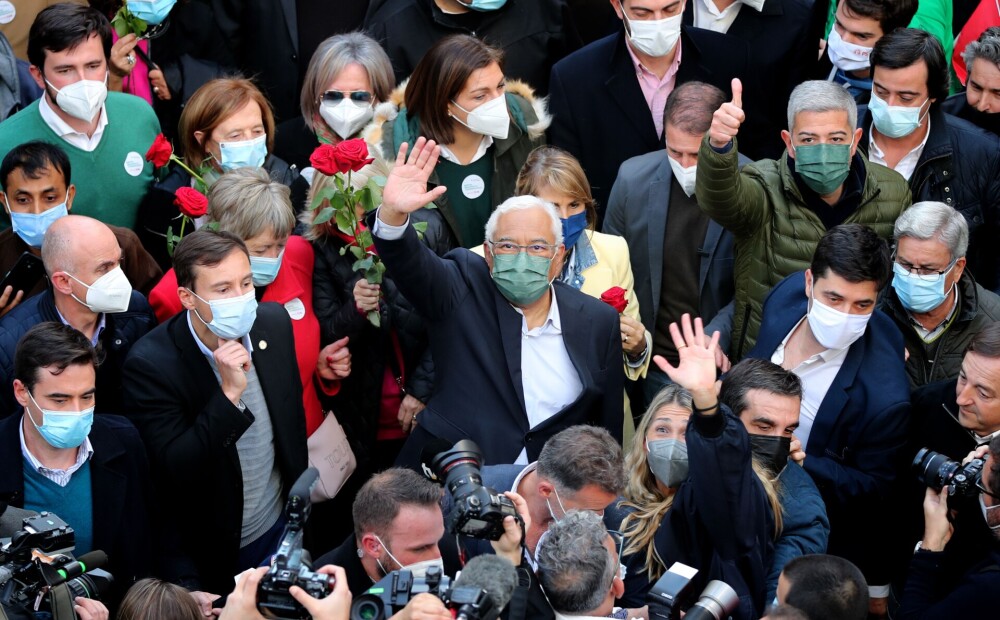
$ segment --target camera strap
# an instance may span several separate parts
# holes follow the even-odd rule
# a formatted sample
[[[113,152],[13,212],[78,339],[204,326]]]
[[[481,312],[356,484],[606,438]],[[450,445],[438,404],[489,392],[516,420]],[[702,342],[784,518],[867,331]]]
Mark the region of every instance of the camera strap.
[[[49,592],[49,602],[54,620],[76,620],[77,616],[75,612],[73,595],[67,583],[62,583],[51,588]]]

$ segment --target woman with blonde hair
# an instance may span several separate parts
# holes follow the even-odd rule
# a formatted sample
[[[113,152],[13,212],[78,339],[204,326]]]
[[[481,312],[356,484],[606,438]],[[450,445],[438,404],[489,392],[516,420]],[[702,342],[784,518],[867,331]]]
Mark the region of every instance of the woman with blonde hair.
[[[136,582],[128,591],[118,609],[117,620],[202,620],[204,616],[191,594],[180,586],[155,578],[147,578]]]

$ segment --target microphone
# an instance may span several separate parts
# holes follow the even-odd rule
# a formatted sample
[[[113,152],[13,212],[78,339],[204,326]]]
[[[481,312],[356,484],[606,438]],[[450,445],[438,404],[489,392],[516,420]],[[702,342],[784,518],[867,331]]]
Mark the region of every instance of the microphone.
[[[308,518],[311,510],[311,492],[319,478],[319,470],[313,467],[308,467],[300,476],[293,485],[289,493],[286,508],[286,516],[289,524],[300,526],[304,524]]]
[[[63,581],[67,581],[76,577],[90,570],[103,567],[107,565],[108,558],[106,552],[99,550],[94,550],[83,555],[75,561],[65,565],[57,571]]]
[[[516,570],[508,560],[494,555],[481,555],[469,561],[458,576],[450,593],[452,606],[456,611],[456,619],[475,618],[482,620],[494,620],[510,601],[518,582]]]
[[[40,516],[37,512],[17,508],[0,502],[0,538],[9,538],[23,529],[23,519]]]

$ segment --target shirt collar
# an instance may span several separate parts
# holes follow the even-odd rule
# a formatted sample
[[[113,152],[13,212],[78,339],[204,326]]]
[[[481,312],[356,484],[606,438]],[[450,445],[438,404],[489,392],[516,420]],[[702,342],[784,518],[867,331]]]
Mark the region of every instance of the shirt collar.
[[[194,328],[191,317],[193,310],[188,310],[187,315],[187,323],[192,336],[199,349],[209,360],[211,364],[215,365],[213,351],[208,348],[201,340]],[[253,349],[249,334],[246,334],[242,339],[242,343],[248,352],[252,353]]]
[[[672,78],[677,72],[681,62],[682,52],[682,39],[678,38],[675,48],[675,55],[672,63],[670,67],[664,75],[662,79],[656,77],[656,74],[651,71],[644,66],[632,48],[626,32],[626,48],[632,60],[635,70],[639,73],[644,73],[663,83]]]
[[[47,97],[43,92],[39,102],[39,112],[44,122],[58,135],[63,138],[71,135],[82,136],[88,140],[92,140],[93,136],[88,136],[84,133],[74,129],[56,113],[48,102]],[[106,111],[106,104],[102,104],[100,111],[98,123],[93,135],[100,135],[109,123]]]
[[[106,326],[106,312],[98,314],[99,319],[91,342],[92,346],[97,347],[100,337]],[[61,313],[57,307],[56,312],[61,322],[66,325],[72,327],[65,317]]]
[[[971,433],[978,446],[989,444],[992,439],[1000,434],[1000,430],[998,430],[986,436],[980,436],[974,433]]]
[[[18,425],[22,455],[34,471],[43,475],[47,472],[55,473],[59,474],[64,473],[71,474],[80,469],[92,456],[94,452],[89,436],[85,438],[83,444],[78,448],[77,457],[75,463],[66,470],[59,470],[47,468],[31,453],[26,444],[23,429],[23,421]],[[27,415],[26,409],[22,416]]]
[[[851,345],[840,349],[825,349],[804,361],[807,361],[818,357],[826,363],[840,356],[845,354]],[[782,358],[784,355],[784,351],[791,336],[802,323],[807,320],[807,316],[803,316],[788,333],[781,342],[778,347],[782,352]]]
[[[874,137],[874,130],[875,126],[873,121],[869,129],[869,144],[874,156],[883,161],[885,160],[883,151],[877,144]],[[921,143],[914,148],[905,155],[904,158],[914,153],[918,153],[922,152],[927,142],[931,132],[931,121],[929,111],[927,117],[928,124],[925,136]]]
[[[493,144],[494,140],[492,136],[484,135],[473,158],[469,163],[470,164],[482,158]],[[457,156],[445,145],[440,145],[440,156],[444,159],[457,165],[467,165],[460,162]]]
[[[561,334],[561,323],[555,291],[553,286],[550,284],[549,289],[551,296],[550,308],[547,316],[542,325],[530,331],[544,330],[550,326],[556,333]],[[526,326],[526,321],[523,320],[522,335],[530,333]],[[517,306],[512,306],[518,313],[524,316],[523,310]]]

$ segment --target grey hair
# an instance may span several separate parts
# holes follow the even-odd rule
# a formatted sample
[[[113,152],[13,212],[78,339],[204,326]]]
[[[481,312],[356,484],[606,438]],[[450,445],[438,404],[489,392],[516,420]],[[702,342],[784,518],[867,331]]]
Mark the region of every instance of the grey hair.
[[[621,446],[605,428],[585,425],[576,425],[559,432],[547,441],[539,454],[537,472],[539,476],[550,481],[559,489],[574,494],[589,485],[595,485],[604,491],[618,496],[623,492],[625,485],[624,461]]]
[[[857,104],[848,91],[841,85],[825,80],[810,80],[799,84],[791,93],[788,104],[787,113],[788,131],[793,131],[795,119],[801,112],[812,112],[819,113],[833,111],[847,111],[850,128],[853,132],[857,127]]]
[[[539,581],[554,610],[566,614],[579,614],[596,610],[608,596],[617,567],[612,556],[604,545],[609,535],[600,517],[589,511],[571,510],[560,520],[551,524],[539,543],[536,553]]]
[[[485,226],[485,240],[494,241],[499,218],[504,214],[515,211],[536,208],[544,210],[551,220],[551,225],[555,246],[563,243],[562,224],[558,213],[553,205],[535,196],[528,195],[510,197],[500,204],[491,214]]]
[[[213,183],[208,194],[208,221],[219,223],[220,229],[234,233],[245,241],[271,230],[276,238],[288,237],[295,227],[295,217],[290,198],[290,189],[284,184],[273,181],[264,168],[242,167],[226,173]]]
[[[969,242],[969,232],[968,225],[964,217],[952,207],[941,202],[931,201],[922,201],[914,204],[903,212],[896,220],[894,230],[894,239],[897,244],[903,236],[919,240],[938,240],[948,248],[952,260],[965,257]]]
[[[971,71],[973,61],[977,59],[982,59],[1000,67],[1000,27],[994,26],[987,29],[979,36],[977,40],[969,43],[961,55],[966,65],[967,70]]]
[[[316,130],[313,119],[319,110],[320,98],[327,88],[345,68],[352,64],[360,65],[367,74],[371,85],[374,103],[386,101],[395,86],[395,78],[390,60],[387,54],[375,40],[360,32],[353,32],[331,36],[323,41],[313,54],[304,77],[300,100],[300,107],[304,122],[312,132]]]

